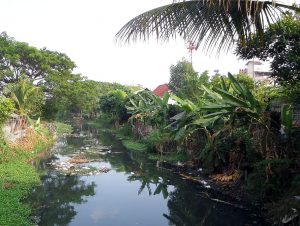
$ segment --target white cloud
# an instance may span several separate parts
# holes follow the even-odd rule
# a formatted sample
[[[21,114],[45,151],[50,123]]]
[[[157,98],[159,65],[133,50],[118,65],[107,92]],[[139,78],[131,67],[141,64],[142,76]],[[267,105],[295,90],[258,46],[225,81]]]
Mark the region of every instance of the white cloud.
[[[94,223],[99,223],[102,221],[100,220],[109,219],[115,218],[118,215],[119,211],[120,210],[115,209],[99,208],[94,210],[93,211],[90,215],[90,216]]]

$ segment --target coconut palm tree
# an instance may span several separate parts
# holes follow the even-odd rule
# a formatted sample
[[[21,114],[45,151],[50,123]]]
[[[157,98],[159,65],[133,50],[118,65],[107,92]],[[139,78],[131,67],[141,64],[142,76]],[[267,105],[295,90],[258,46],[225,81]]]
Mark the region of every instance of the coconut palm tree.
[[[134,41],[138,39],[146,40],[151,36],[156,36],[157,39],[166,40],[174,38],[178,35],[184,38],[184,40],[192,42],[197,46],[201,45],[205,50],[217,50],[218,53],[222,50],[228,50],[234,45],[236,41],[242,42],[255,33],[262,33],[267,26],[279,19],[279,14],[285,10],[293,10],[299,12],[299,7],[279,3],[274,0],[194,0],[179,0],[167,5],[156,8],[141,14],[131,20],[124,25],[116,35],[117,40],[126,41],[124,42]]]
[[[10,97],[14,103],[18,114],[22,116],[23,116],[27,115],[30,111],[34,103],[32,101],[38,94],[40,88],[33,86],[29,81],[25,80],[21,80],[17,83],[11,84],[12,85],[8,86],[6,91],[5,91]]]

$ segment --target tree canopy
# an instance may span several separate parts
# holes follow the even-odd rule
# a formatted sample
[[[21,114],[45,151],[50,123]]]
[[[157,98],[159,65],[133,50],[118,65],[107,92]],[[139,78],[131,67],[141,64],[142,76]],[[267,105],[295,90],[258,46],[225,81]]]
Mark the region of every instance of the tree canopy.
[[[47,78],[49,80],[51,76],[62,77],[72,73],[73,69],[77,66],[75,64],[66,54],[48,50],[46,48],[40,49],[33,47],[26,43],[17,41],[14,38],[10,37],[5,33],[1,33],[0,38],[0,77],[1,81],[0,88],[1,89],[8,83],[16,82],[25,77],[29,79],[32,83],[39,84],[44,84]]]
[[[170,77],[169,86],[171,90],[175,93],[177,93],[183,88],[186,76],[187,77],[195,77],[197,76],[197,72],[193,69],[192,64],[187,61],[184,59],[181,61],[177,62],[177,64],[175,65],[171,65],[170,70]]]
[[[236,50],[236,54],[243,59],[251,59],[256,57],[262,60],[271,60],[271,65],[272,75],[278,82],[283,83],[290,83],[300,82],[300,20],[294,16],[288,15],[278,22],[271,25],[263,34],[251,36],[249,39],[244,42],[240,42]]]

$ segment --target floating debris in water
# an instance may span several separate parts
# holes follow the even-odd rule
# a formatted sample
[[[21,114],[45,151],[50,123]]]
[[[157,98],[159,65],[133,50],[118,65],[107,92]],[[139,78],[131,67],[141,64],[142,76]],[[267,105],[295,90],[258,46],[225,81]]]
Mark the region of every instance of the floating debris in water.
[[[106,167],[103,167],[98,170],[101,172],[106,173],[110,171],[110,169]]]
[[[68,162],[72,163],[77,164],[87,163],[91,161],[92,160],[88,160],[83,154],[77,154],[79,155],[74,155]]]
[[[51,166],[51,167],[58,171],[62,174],[67,175],[77,175],[81,176],[88,175],[96,175],[102,173],[106,173],[110,171],[110,169],[106,167],[101,167],[96,163],[100,163],[104,155],[111,153],[112,146],[106,146],[101,144],[97,139],[93,138],[91,139],[84,139],[83,145],[77,149],[70,149],[70,152],[65,152],[64,156],[59,157],[59,159],[51,162],[47,164]],[[79,130],[77,134],[72,134],[71,137],[76,137],[85,136],[85,134],[79,134]]]
[[[83,176],[90,175],[97,175],[101,173],[106,173],[110,171],[110,169],[106,167],[104,167],[98,168],[94,166],[86,165],[88,163],[96,161],[87,159],[84,155],[80,154],[79,154],[77,155],[76,155],[71,158],[64,161],[54,161],[50,163],[47,164],[50,165],[55,169],[61,173],[68,176],[75,175]]]
[[[206,181],[202,180],[200,180],[200,183],[204,184],[202,185],[207,185],[208,183]]]

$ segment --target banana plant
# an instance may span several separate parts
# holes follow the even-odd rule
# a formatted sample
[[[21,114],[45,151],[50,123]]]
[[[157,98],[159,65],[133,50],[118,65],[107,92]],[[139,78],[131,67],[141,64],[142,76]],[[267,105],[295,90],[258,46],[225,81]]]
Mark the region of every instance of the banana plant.
[[[166,125],[168,120],[167,117],[168,110],[169,106],[168,104],[169,98],[170,97],[169,93],[165,93],[162,99],[150,91],[143,91],[133,96],[129,99],[129,103],[126,106],[128,113],[132,114],[132,115],[131,119],[136,118],[146,121],[160,127]]]
[[[230,81],[229,86],[223,85],[222,88],[214,87],[210,89],[202,85],[203,90],[207,93],[207,98],[203,102],[202,106],[200,106],[200,110],[204,113],[199,119],[194,120],[193,124],[198,124],[204,126],[209,126],[214,125],[217,121],[229,122],[233,123],[237,120],[242,120],[259,121],[262,115],[262,110],[261,103],[257,100],[255,98],[249,89],[240,84],[232,74],[228,73],[228,77]]]
[[[218,137],[220,131],[231,131],[230,129],[236,122],[260,122],[262,115],[262,108],[260,102],[256,100],[250,90],[241,84],[229,72],[228,76],[230,83],[226,84],[224,80],[221,84],[221,87],[214,87],[211,89],[205,86],[201,86],[205,93],[201,104],[196,105],[188,100],[183,100],[175,96],[171,96],[182,110],[182,112],[173,117],[174,122],[170,126],[176,125],[177,128],[175,132],[175,140],[184,142],[194,137],[199,137],[196,139],[203,139],[196,135],[201,134],[206,139],[206,143],[210,145],[214,144],[215,137]]]
[[[170,119],[174,121],[168,125],[169,128],[173,128],[173,132],[172,136],[175,141],[181,144],[184,148],[189,150],[189,154],[195,157],[194,154],[196,154],[194,148],[190,146],[196,144],[200,144],[203,137],[203,133],[199,131],[205,129],[202,125],[198,125],[193,123],[196,119],[200,119],[202,117],[202,113],[198,105],[195,104],[189,100],[180,98],[172,94],[172,99],[175,100],[178,106],[182,111]],[[198,145],[198,150],[200,146]],[[199,101],[196,102],[199,103]]]

